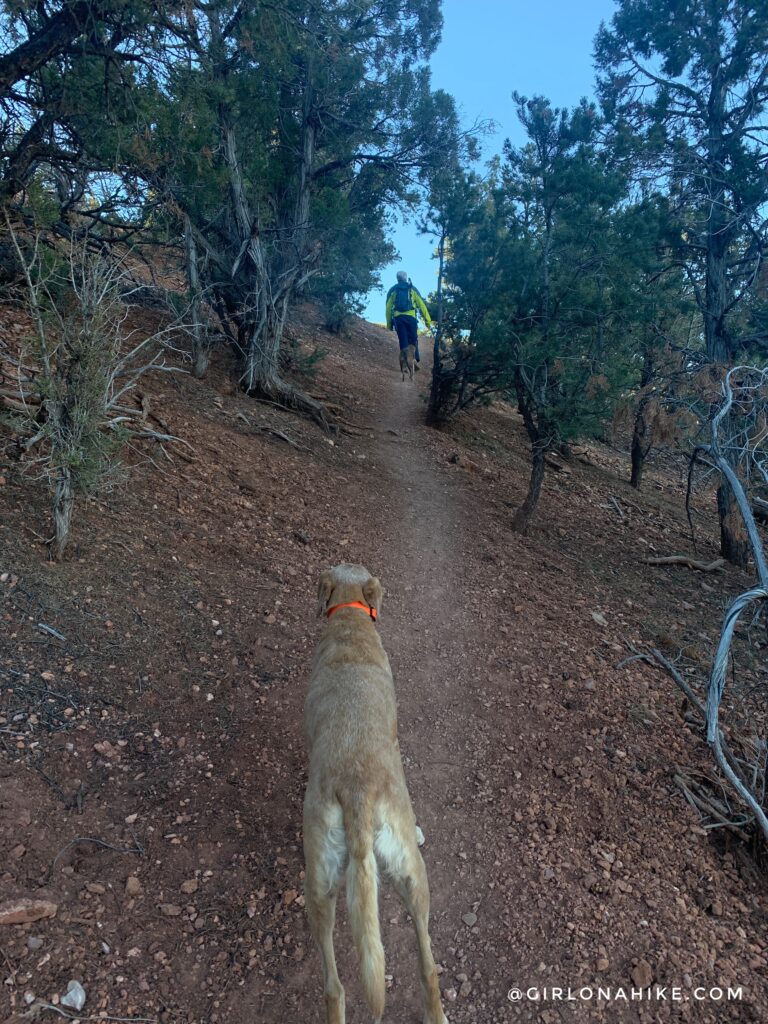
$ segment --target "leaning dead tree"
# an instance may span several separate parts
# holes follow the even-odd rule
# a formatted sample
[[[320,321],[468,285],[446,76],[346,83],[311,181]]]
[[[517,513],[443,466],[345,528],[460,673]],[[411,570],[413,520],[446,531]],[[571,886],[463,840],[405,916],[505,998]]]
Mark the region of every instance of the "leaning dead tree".
[[[747,813],[730,808],[730,799],[703,792],[688,780],[678,781],[690,802],[717,827],[727,827],[744,838],[751,823],[768,843],[768,816],[766,812],[767,737],[754,736],[754,723],[748,736],[737,729],[724,729],[721,710],[729,672],[733,664],[732,648],[736,629],[751,609],[754,622],[764,610],[768,595],[768,569],[763,542],[756,522],[750,497],[755,481],[768,485],[768,369],[739,365],[728,372],[721,385],[722,400],[710,423],[710,443],[696,447],[692,464],[703,465],[718,473],[732,492],[752,555],[757,578],[754,585],[737,596],[726,611],[708,679],[706,704],[699,700],[694,690],[675,667],[657,651],[652,652],[653,659],[667,671],[682,690],[706,728],[706,738],[724,778]]]
[[[768,432],[768,404],[765,397],[768,384],[768,370],[749,367],[737,367],[728,372],[723,383],[724,402],[712,420],[710,445],[699,451],[700,456],[717,469],[730,486],[748,536],[758,578],[757,585],[738,596],[728,609],[721,630],[721,634],[710,674],[707,704],[707,740],[723,773],[753,814],[764,837],[768,842],[768,820],[764,808],[765,766],[763,762],[760,799],[755,788],[755,775],[750,779],[723,739],[719,718],[735,628],[744,612],[753,605],[768,600],[768,568],[762,541],[746,491],[736,468],[742,466],[747,480],[756,471],[768,484],[768,462],[766,458],[765,443]],[[738,432],[729,437],[722,437],[721,426],[735,421],[739,424]],[[740,416],[732,416],[734,409]]]

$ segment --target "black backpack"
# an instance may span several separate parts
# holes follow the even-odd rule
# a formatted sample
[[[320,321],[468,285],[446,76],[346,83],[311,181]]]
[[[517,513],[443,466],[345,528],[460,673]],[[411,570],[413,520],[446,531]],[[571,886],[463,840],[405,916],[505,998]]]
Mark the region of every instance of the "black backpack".
[[[399,313],[406,313],[414,308],[414,303],[412,297],[411,290],[412,286],[408,283],[404,282],[399,282],[395,287],[395,292],[393,308],[395,315]]]

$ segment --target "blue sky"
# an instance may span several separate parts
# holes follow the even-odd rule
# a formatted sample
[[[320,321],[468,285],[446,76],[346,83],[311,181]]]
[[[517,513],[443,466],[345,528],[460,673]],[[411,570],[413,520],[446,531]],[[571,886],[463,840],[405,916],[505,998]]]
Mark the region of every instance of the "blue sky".
[[[594,38],[602,21],[609,21],[617,6],[612,0],[442,0],[444,24],[441,42],[431,61],[433,87],[445,89],[455,97],[465,126],[476,120],[492,119],[498,126],[495,134],[485,139],[483,146],[484,159],[501,151],[505,137],[518,144],[523,140],[514,113],[511,95],[515,89],[528,97],[535,94],[547,96],[555,106],[574,106],[582,96],[593,95],[594,75],[592,52]],[[413,224],[400,224],[391,238],[400,253],[400,259],[382,272],[383,290],[369,293],[364,317],[377,322],[382,322],[385,290],[394,282],[396,269],[405,268],[423,295],[433,290],[436,284],[436,262],[431,258],[433,246],[427,237],[418,235]]]

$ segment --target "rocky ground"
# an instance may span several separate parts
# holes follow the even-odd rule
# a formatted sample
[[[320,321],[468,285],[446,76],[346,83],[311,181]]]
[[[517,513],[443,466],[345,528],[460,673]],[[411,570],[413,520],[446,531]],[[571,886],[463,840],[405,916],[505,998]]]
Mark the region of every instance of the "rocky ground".
[[[301,804],[306,773],[300,720],[308,665],[321,626],[312,616],[320,569],[342,561],[363,562],[382,579],[386,593],[380,626],[399,694],[400,740],[431,881],[433,944],[451,1024],[521,1021],[762,1021],[768,1018],[768,942],[765,881],[741,846],[704,829],[672,780],[677,767],[694,776],[709,771],[710,754],[667,675],[630,655],[653,644],[690,665],[707,661],[725,602],[745,581],[735,570],[709,575],[645,564],[645,556],[691,551],[679,479],[658,469],[638,495],[625,484],[626,457],[597,445],[548,473],[539,514],[528,538],[509,530],[528,477],[526,445],[519,417],[502,404],[473,413],[442,434],[421,426],[427,371],[402,384],[392,335],[359,321],[345,340],[325,335],[312,309],[305,309],[293,329],[303,346],[329,349],[311,389],[339,408],[345,429],[333,439],[291,414],[249,400],[237,391],[233,366],[222,356],[204,381],[165,375],[145,386],[152,414],[191,446],[133,447],[129,473],[78,511],[71,554],[60,566],[46,561],[47,501],[42,484],[22,480],[11,442],[1,451],[0,786],[0,1016],[19,1022],[28,1010],[54,1021],[71,979],[86,990],[85,1009],[63,1009],[72,1018],[232,1024],[322,1021],[321,973],[302,909]],[[380,907],[390,989],[385,1021],[420,1020],[413,931],[395,896],[386,892]],[[350,1024],[366,1021],[343,908],[336,929]],[[703,520],[698,555],[715,558],[711,523]],[[16,917],[49,915],[26,923],[8,923],[8,906],[21,900]],[[551,991],[592,990],[570,1001]],[[765,635],[750,641],[759,657]]]

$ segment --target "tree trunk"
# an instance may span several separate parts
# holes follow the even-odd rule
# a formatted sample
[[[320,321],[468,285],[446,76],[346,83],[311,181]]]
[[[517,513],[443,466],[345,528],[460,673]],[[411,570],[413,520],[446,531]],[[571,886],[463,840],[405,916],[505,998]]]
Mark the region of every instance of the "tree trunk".
[[[744,527],[744,523],[731,487],[724,479],[717,490],[717,503],[720,526],[721,548],[721,556],[732,564],[747,569],[750,551],[750,545]]]
[[[630,482],[632,487],[640,489],[643,475],[645,460],[651,448],[653,439],[653,428],[649,422],[649,411],[654,399],[647,389],[654,377],[654,367],[653,350],[646,345],[640,381],[640,389],[641,393],[636,410],[631,448],[631,475]]]
[[[208,367],[209,359],[204,329],[201,320],[201,291],[199,279],[197,259],[197,249],[189,216],[185,214],[185,243],[186,265],[191,303],[193,372],[195,377],[199,379],[203,377]]]
[[[56,559],[61,560],[69,539],[74,502],[74,488],[71,470],[67,467],[62,467],[59,472],[54,495],[53,510],[55,537]]]
[[[239,271],[247,273],[250,285],[240,306],[248,311],[240,317],[245,337],[244,368],[241,382],[247,393],[290,407],[311,416],[325,430],[329,430],[329,421],[324,406],[285,381],[280,374],[279,357],[289,302],[295,288],[311,271],[312,254],[306,252],[308,226],[310,187],[308,169],[313,153],[315,130],[307,113],[305,127],[299,188],[292,229],[284,238],[282,273],[275,268],[275,257],[269,259],[260,235],[258,224],[249,207],[240,168],[234,132],[225,122],[222,127],[223,147],[229,174],[230,193],[241,244],[232,272],[233,279]],[[301,251],[288,255],[291,245],[300,243]],[[240,270],[244,262],[248,269]]]
[[[242,380],[245,391],[250,394],[261,393],[268,397],[276,397],[282,388],[283,384],[279,371],[279,355],[285,319],[280,318],[277,310],[268,308],[264,312],[262,322],[254,324],[249,333],[245,355],[245,368]]]
[[[538,441],[532,444],[532,463],[528,491],[522,504],[515,514],[512,521],[512,529],[526,536],[529,527],[530,521],[538,503],[545,472],[545,457],[546,445]]]
[[[545,471],[545,455],[554,438],[554,431],[549,429],[541,411],[541,406],[536,407],[536,398],[527,385],[522,369],[519,364],[515,370],[515,388],[518,400],[518,407],[522,416],[531,444],[531,455],[532,463],[528,491],[522,504],[513,517],[512,529],[523,534],[527,534],[531,518],[538,504]]]
[[[636,414],[631,449],[631,470],[630,483],[632,487],[639,490],[642,483],[645,459],[647,452],[644,441],[647,434],[648,428],[645,418],[645,403],[640,402]]]

